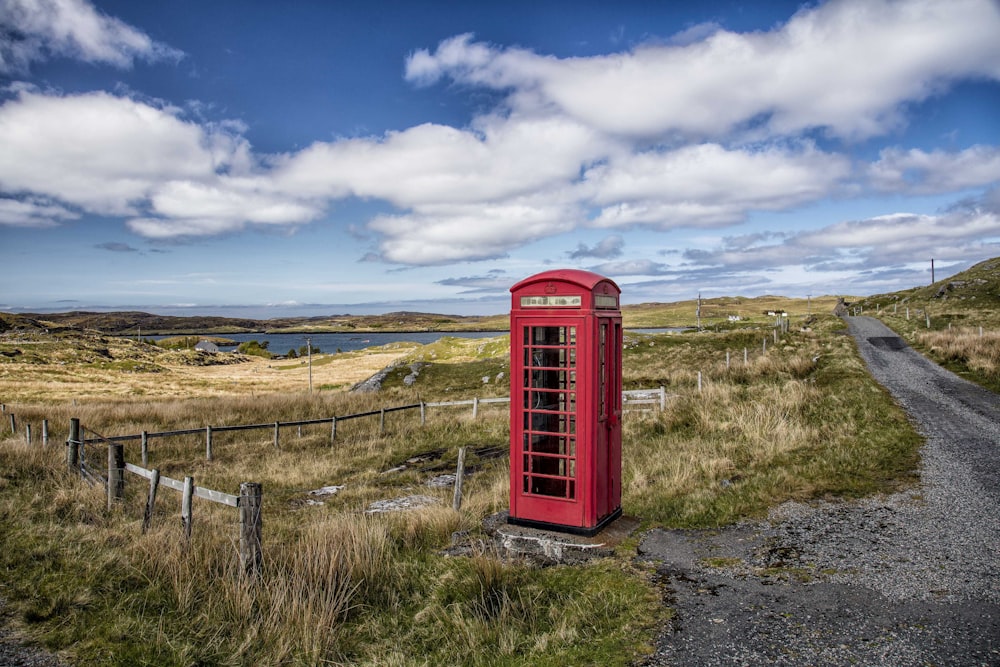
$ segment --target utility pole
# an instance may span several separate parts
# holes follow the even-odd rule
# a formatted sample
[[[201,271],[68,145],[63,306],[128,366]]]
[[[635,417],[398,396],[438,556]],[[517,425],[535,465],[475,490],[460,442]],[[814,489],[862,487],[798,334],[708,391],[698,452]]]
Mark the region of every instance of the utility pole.
[[[312,368],[311,353],[311,338],[306,337],[307,346],[308,366],[309,394],[311,394],[313,390]]]
[[[701,320],[701,294],[699,291],[697,302],[696,314],[697,322],[697,328],[699,331],[702,329]]]
[[[934,260],[933,258],[929,261],[931,261],[931,283],[932,285],[935,281],[935,275]]]

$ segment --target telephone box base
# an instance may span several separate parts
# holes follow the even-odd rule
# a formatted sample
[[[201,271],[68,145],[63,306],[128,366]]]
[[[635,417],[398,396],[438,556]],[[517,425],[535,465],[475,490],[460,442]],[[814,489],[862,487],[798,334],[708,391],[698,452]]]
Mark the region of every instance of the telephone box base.
[[[619,508],[605,517],[596,525],[592,527],[582,527],[570,526],[526,519],[522,519],[508,516],[507,523],[518,526],[534,528],[549,531],[591,537],[597,534],[617,519],[622,516],[622,509]]]

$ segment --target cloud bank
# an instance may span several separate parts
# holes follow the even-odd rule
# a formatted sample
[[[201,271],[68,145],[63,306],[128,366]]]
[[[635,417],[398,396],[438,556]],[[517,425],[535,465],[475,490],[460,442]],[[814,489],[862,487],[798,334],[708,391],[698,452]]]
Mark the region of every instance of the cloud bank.
[[[720,229],[740,224],[755,212],[787,212],[825,199],[871,193],[940,194],[994,186],[1000,179],[1000,148],[983,144],[950,151],[888,146],[869,164],[850,156],[854,142],[889,135],[907,124],[907,109],[966,81],[1000,80],[1000,5],[990,0],[837,0],[803,9],[773,30],[740,34],[710,24],[669,40],[603,56],[564,58],[480,42],[467,33],[412,52],[405,62],[405,78],[415,86],[454,85],[497,92],[501,101],[462,128],[430,123],[369,136],[318,141],[304,149],[277,155],[256,154],[237,123],[206,123],[162,102],[106,92],[69,94],[14,85],[0,108],[0,225],[39,227],[58,225],[86,214],[120,217],[134,234],[156,240],[212,236],[251,228],[290,229],[321,221],[338,202],[351,198],[386,202],[392,209],[367,221],[376,242],[368,258],[401,265],[426,266],[501,258],[527,244],[583,229],[632,230]],[[998,214],[983,201],[932,216],[905,213],[832,225],[782,239],[687,253],[687,266],[741,270],[751,265],[828,264],[832,247],[845,265],[857,267],[900,253],[936,248],[939,255],[994,251]],[[126,69],[140,61],[178,60],[183,54],[80,0],[0,0],[0,72],[22,72],[41,59],[61,57]],[[603,269],[622,275],[666,275],[671,267],[651,260],[622,259],[622,236],[615,234],[593,247],[578,244],[567,256],[608,260]]]

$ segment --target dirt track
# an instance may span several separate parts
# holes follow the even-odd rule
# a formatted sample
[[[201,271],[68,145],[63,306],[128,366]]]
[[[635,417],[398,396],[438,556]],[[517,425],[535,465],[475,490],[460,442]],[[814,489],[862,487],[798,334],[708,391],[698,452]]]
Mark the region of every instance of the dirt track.
[[[1000,398],[928,362],[876,319],[857,316],[846,321],[873,376],[894,395],[927,440],[922,452],[920,488],[851,504],[785,505],[775,510],[767,522],[743,525],[719,531],[652,531],[641,541],[640,557],[656,562],[676,615],[646,665],[896,665],[1000,665]]]

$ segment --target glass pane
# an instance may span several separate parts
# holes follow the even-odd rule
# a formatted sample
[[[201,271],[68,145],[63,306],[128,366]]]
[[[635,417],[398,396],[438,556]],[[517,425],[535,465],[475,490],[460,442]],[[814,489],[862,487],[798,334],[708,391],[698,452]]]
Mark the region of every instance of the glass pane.
[[[567,481],[563,479],[555,479],[540,477],[531,477],[531,492],[535,494],[542,495],[560,497],[566,498]]]

